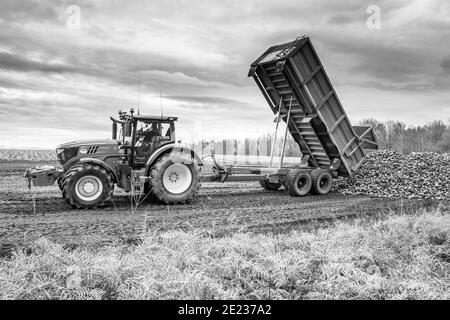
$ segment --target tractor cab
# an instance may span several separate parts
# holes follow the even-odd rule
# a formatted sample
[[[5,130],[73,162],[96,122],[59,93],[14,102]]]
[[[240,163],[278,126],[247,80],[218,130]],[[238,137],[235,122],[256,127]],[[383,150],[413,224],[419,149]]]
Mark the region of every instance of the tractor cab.
[[[119,121],[111,117],[113,123],[112,132],[112,139],[117,140],[121,149],[125,149],[128,156],[128,162],[131,167],[138,169],[144,167],[148,160],[155,150],[166,144],[175,143],[175,125],[176,117],[169,117],[149,115],[134,115],[134,111],[132,108],[129,113],[119,111]],[[118,125],[122,126],[118,136]]]

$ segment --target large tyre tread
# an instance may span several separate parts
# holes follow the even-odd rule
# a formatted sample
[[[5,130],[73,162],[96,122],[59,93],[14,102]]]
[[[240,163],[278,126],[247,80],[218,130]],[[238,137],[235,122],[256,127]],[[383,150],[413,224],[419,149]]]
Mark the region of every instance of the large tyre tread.
[[[303,173],[309,175],[308,171],[304,169],[292,169],[294,170],[290,170],[283,180],[283,184],[285,188],[285,192],[291,196],[300,196],[296,193],[295,186],[295,181],[297,177],[298,174]],[[305,195],[300,195],[303,196]]]
[[[70,168],[63,177],[61,183],[62,191],[62,195],[66,202],[71,205],[75,209],[82,209],[87,208],[89,209],[99,207],[104,207],[111,198],[113,194],[114,190],[114,183],[111,175],[108,171],[104,169],[99,166],[90,164],[79,164]],[[108,196],[103,199],[100,203],[86,206],[78,203],[74,198],[74,195],[69,191],[69,187],[70,183],[73,179],[76,174],[84,170],[96,170],[100,172],[106,178],[108,185],[107,187],[108,191]]]
[[[167,199],[167,196],[165,192],[165,188],[162,183],[161,179],[159,179],[159,174],[163,169],[164,164],[169,161],[186,160],[180,155],[176,155],[179,159],[173,159],[172,153],[166,153],[159,158],[156,162],[151,169],[149,174],[151,185],[151,194],[159,200],[159,201],[169,205],[189,203],[198,193],[201,186],[202,181],[201,180],[202,178],[200,166],[192,159],[188,159],[193,163],[195,174],[193,172],[193,183],[196,183],[196,187],[189,191],[186,195],[184,200],[179,200],[175,201]]]
[[[290,170],[283,180],[283,184],[285,188],[285,192],[290,195],[295,197],[295,193],[293,188],[292,187],[294,183],[295,177],[298,171],[298,169],[296,170]]]
[[[312,193],[316,195],[324,195],[328,194],[331,189],[331,185],[333,181],[332,175],[331,175],[330,171],[326,169],[322,169],[318,168],[319,169],[315,169],[311,172],[312,182]],[[318,180],[323,173],[328,173],[328,174],[330,178],[330,187],[328,191],[329,192],[321,192],[318,188]]]

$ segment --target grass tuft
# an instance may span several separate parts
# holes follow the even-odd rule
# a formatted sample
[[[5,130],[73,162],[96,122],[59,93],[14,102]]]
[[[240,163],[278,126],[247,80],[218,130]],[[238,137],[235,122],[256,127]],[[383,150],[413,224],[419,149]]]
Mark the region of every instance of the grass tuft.
[[[438,211],[433,213],[422,213],[415,216],[393,215],[384,220],[369,224],[358,221],[351,223],[340,223],[327,229],[319,229],[311,233],[293,232],[282,235],[270,235],[242,233],[212,240],[202,231],[172,231],[144,236],[141,243],[135,246],[120,245],[87,250],[82,248],[71,250],[42,238],[35,242],[31,250],[15,252],[12,258],[0,260],[0,299],[7,299],[450,299],[450,216],[446,213]]]

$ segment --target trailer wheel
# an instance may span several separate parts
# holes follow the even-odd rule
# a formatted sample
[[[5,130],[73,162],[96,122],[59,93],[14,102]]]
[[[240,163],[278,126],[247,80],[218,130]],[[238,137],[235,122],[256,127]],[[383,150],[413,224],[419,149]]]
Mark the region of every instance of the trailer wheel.
[[[259,181],[259,182],[262,187],[267,190],[271,190],[273,191],[277,190],[281,187],[282,183],[273,183],[268,181],[268,179],[266,179],[264,180]]]
[[[299,169],[295,169],[289,171],[284,180],[284,184],[286,192],[292,196],[304,196],[308,194],[311,190],[312,180],[311,176],[307,170]]]
[[[159,158],[150,170],[150,186],[151,193],[160,201],[167,204],[180,204],[188,202],[197,194],[201,184],[201,173],[200,166],[191,157],[178,152],[171,152],[163,155]]]
[[[329,170],[325,169],[316,169],[311,172],[312,182],[312,189],[314,194],[320,195],[324,195],[328,194],[331,190],[332,186],[332,181],[333,179],[331,174]]]
[[[75,208],[81,209],[85,208],[86,209],[93,208],[105,205],[107,200],[109,200],[113,193],[114,185],[111,175],[104,169],[98,166],[89,164],[78,164],[69,169],[63,177],[61,183],[63,198]]]

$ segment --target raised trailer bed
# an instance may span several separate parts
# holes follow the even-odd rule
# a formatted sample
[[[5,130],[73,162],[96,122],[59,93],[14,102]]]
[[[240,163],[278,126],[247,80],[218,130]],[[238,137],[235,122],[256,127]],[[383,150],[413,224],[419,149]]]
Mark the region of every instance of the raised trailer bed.
[[[271,47],[262,54],[251,66],[249,76],[253,77],[275,115],[277,124],[276,135],[279,121],[284,121],[287,125],[279,168],[247,166],[221,166],[215,162],[215,173],[204,177],[204,181],[240,181],[259,180],[266,189],[278,189],[283,183],[289,194],[300,196],[312,191],[319,194],[328,193],[331,188],[332,179],[339,176],[351,176],[358,168],[365,157],[365,149],[377,149],[378,145],[371,126],[352,126],[309,38],[304,36],[291,42]],[[298,165],[289,167],[283,166],[284,149],[288,132],[290,133],[299,146],[303,156],[299,161]]]
[[[362,139],[354,130],[325,71],[309,38],[304,36],[291,42],[271,47],[252,64],[249,73],[254,79],[275,114],[280,113],[282,120],[288,124],[289,130],[295,141],[299,144],[302,154],[310,156],[308,162],[311,167],[327,168],[334,162],[339,161],[338,171],[339,175],[350,176],[360,165],[365,156]],[[377,141],[373,138],[372,142],[374,147]]]

